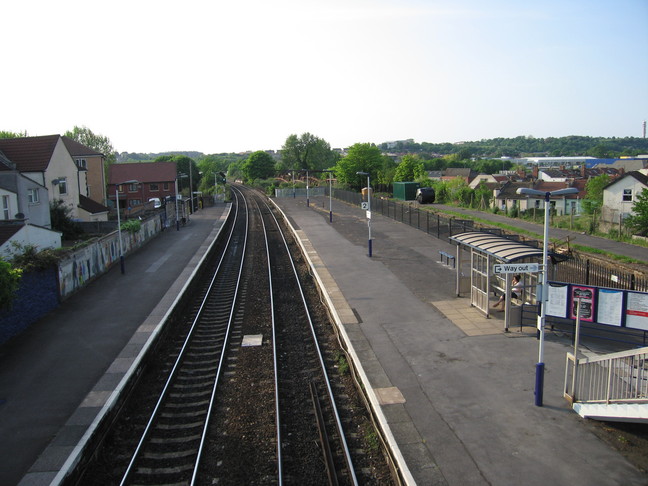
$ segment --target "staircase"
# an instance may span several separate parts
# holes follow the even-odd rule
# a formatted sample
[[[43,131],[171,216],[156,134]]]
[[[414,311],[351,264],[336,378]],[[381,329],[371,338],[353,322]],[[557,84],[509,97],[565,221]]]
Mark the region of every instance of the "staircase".
[[[572,405],[573,409],[583,417],[599,420],[629,422],[648,422],[648,346],[638,349],[591,357],[577,358],[571,353],[567,353],[566,360],[564,396]]]

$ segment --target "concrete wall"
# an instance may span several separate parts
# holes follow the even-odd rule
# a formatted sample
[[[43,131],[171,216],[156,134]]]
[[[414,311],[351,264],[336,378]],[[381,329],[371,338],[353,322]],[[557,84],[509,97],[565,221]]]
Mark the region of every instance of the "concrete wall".
[[[98,240],[94,243],[75,252],[70,257],[59,264],[58,273],[60,298],[64,300],[80,289],[90,281],[109,270],[111,266],[119,262],[119,232],[115,231]],[[125,255],[141,247],[162,230],[161,217],[154,217],[142,223],[142,228],[134,234],[122,230],[122,242]]]

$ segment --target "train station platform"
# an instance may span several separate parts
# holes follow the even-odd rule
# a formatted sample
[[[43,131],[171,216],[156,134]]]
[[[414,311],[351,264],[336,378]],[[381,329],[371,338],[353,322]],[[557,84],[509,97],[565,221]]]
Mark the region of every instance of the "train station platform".
[[[293,226],[335,310],[335,314],[370,391],[370,398],[379,415],[409,483],[423,485],[592,485],[647,484],[648,477],[595,435],[593,425],[580,418],[563,398],[565,355],[571,349],[569,339],[546,332],[544,356],[545,375],[543,408],[535,406],[534,393],[538,345],[535,329],[514,327],[507,334],[498,315],[488,320],[471,307],[468,297],[456,298],[453,269],[439,262],[439,251],[452,252],[454,247],[428,234],[374,213],[372,220],[372,256],[368,257],[368,228],[364,209],[333,200],[333,221],[329,223],[329,199],[325,197],[304,198],[274,198]]]
[[[454,297],[454,271],[439,262],[439,251],[451,251],[450,245],[408,226],[374,214],[372,258],[367,256],[367,225],[364,210],[333,200],[333,222],[329,223],[328,198],[317,197],[307,206],[304,198],[274,199],[291,221],[330,300],[362,374],[408,484],[431,485],[589,485],[646,485],[648,477],[593,434],[591,426],[572,411],[562,397],[563,375],[568,342],[547,335],[544,407],[535,407],[533,394],[538,345],[532,328],[504,333],[501,319],[485,319],[470,307],[467,298]],[[166,230],[142,249],[126,258],[126,274],[121,276],[118,265],[19,336],[0,346],[0,485],[33,486],[51,484],[89,432],[95,418],[119,386],[119,380],[179,294],[221,226],[225,206],[199,210],[180,231]]]
[[[179,229],[168,228],[135,253],[126,256],[123,276],[118,265],[64,302],[56,309],[22,333],[0,346],[0,485],[36,486],[56,484],[62,470],[69,466],[77,450],[91,432],[97,418],[118,392],[120,381],[164,318],[221,228],[229,206],[222,204],[198,211],[191,215],[190,221]]]

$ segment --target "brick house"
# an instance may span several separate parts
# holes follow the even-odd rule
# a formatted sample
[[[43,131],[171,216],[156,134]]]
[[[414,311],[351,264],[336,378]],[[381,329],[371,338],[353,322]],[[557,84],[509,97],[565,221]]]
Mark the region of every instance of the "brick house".
[[[162,202],[168,197],[175,198],[175,183],[177,175],[176,162],[145,162],[143,163],[124,163],[112,164],[109,169],[108,184],[108,198],[114,207],[117,187],[119,186],[119,204],[121,209],[138,206],[147,202],[152,198],[159,198]]]

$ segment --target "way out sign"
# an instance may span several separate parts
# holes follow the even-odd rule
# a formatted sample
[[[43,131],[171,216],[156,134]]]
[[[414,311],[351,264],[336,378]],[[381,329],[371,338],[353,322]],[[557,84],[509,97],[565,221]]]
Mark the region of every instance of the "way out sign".
[[[523,273],[532,273],[540,271],[540,264],[536,263],[522,263],[520,264],[498,264],[494,265],[493,270],[495,274],[507,274],[514,273],[512,274]]]

